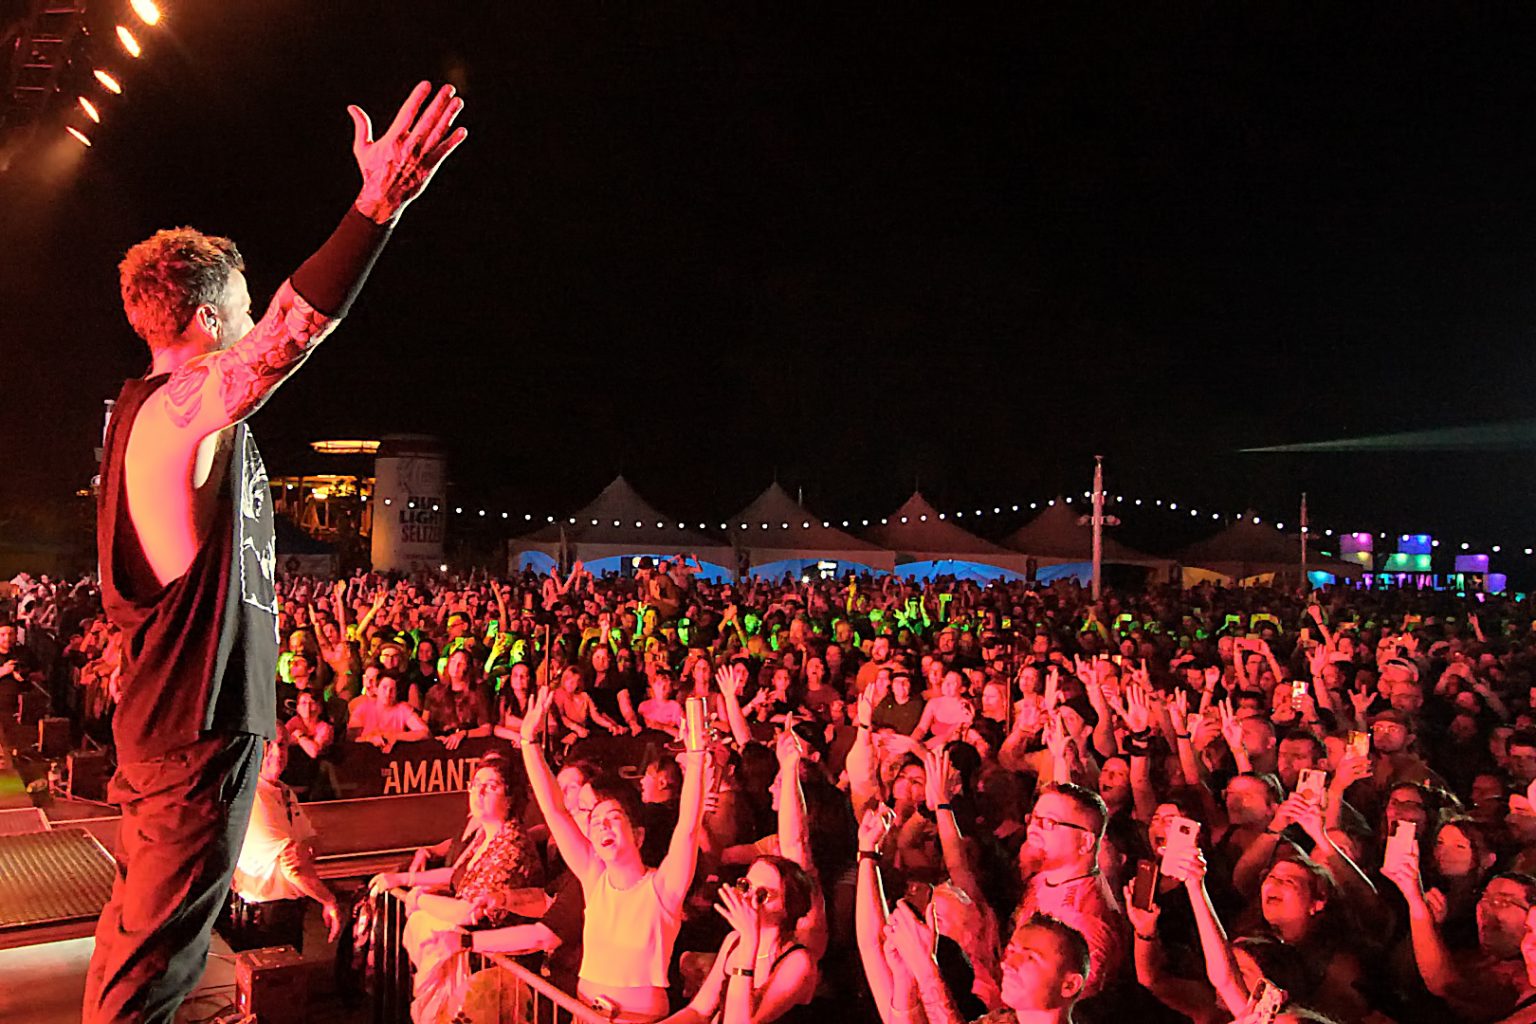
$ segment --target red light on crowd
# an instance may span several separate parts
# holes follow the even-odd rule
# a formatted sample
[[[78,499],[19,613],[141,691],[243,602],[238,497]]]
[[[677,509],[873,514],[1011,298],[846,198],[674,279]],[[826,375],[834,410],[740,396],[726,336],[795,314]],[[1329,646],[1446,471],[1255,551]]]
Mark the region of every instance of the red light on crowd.
[[[80,106],[91,120],[99,124],[101,120],[98,110],[85,96],[79,96],[78,101]]]
[[[66,131],[74,138],[83,145],[87,147],[91,147],[92,143],[89,138],[80,131],[72,126],[66,126]]]
[[[150,26],[156,25],[160,21],[161,12],[155,3],[150,0],[131,0],[130,6],[141,21]]]
[[[129,55],[136,58],[141,55],[142,49],[139,43],[133,35],[126,27],[120,25],[116,27],[116,32],[122,46]]]
[[[119,95],[123,92],[120,84],[112,75],[105,71],[98,69],[93,71],[96,79],[107,91]]]

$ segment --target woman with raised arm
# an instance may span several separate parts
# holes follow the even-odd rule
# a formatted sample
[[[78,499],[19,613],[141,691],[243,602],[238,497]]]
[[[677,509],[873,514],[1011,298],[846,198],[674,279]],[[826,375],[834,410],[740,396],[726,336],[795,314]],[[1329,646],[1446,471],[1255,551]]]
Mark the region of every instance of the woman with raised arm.
[[[682,907],[695,872],[704,802],[704,750],[690,748],[683,753],[684,778],[678,822],[660,867],[650,869],[640,857],[644,836],[640,798],[633,786],[619,780],[589,782],[592,809],[587,833],[583,833],[569,813],[538,741],[553,697],[548,689],[540,692],[523,721],[519,743],[535,797],[561,855],[579,881],[586,900],[579,996],[620,1024],[648,1024],[668,1015],[668,970],[682,918]]]

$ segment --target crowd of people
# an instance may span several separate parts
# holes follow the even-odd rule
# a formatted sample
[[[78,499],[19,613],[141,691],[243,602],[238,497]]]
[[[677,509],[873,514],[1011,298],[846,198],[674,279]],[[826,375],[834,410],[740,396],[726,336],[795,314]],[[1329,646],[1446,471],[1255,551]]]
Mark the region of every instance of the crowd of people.
[[[466,828],[370,886],[405,893],[418,1020],[496,1020],[498,969],[469,974],[470,952],[515,955],[618,1022],[757,1023],[844,1012],[891,1024],[1145,1016],[1149,1020],[1536,1021],[1536,623],[1529,604],[1497,596],[1429,592],[1156,586],[1095,601],[1077,584],[910,582],[892,576],[709,583],[682,557],[621,577],[595,578],[580,565],[544,576],[280,578],[278,695],[284,784],[307,800],[335,794],[331,766],[348,745],[460,744],[492,737],[473,778]],[[93,583],[17,577],[0,607],[0,691],[42,693],[88,737],[110,743],[119,639],[102,618]]]

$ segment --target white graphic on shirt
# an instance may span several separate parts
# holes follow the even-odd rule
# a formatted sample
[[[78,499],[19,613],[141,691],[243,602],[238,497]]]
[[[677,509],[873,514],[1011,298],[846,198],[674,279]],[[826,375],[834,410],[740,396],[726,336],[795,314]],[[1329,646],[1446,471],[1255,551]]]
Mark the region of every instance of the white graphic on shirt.
[[[238,552],[240,565],[242,601],[267,612],[272,616],[274,639],[280,641],[277,630],[277,601],[275,589],[275,534],[268,505],[270,494],[268,475],[259,451],[249,430],[242,425],[240,429],[241,469],[239,501],[240,513],[237,523]]]

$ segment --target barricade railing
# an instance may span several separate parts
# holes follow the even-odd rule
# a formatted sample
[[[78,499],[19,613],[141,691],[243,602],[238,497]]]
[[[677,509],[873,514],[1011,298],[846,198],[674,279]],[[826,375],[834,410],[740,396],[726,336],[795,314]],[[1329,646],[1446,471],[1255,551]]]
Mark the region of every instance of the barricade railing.
[[[499,1004],[496,1020],[513,1024],[610,1024],[611,1018],[554,985],[534,971],[504,953],[475,954],[471,969],[498,968],[494,998]],[[407,890],[397,888],[380,895],[371,931],[373,967],[370,994],[372,1024],[409,1024],[412,995],[412,966],[402,941],[407,914],[402,900]]]
[[[561,990],[532,970],[505,954],[483,954],[483,960],[500,970],[502,983],[499,987],[500,1011],[497,1020],[514,1021],[518,1024],[609,1024],[611,1018],[576,997]]]
[[[370,996],[373,1024],[409,1024],[412,991],[411,965],[402,941],[407,914],[403,900],[405,889],[393,889],[381,894],[377,901],[370,938],[371,945]]]

